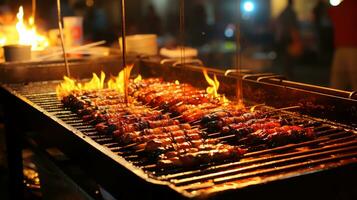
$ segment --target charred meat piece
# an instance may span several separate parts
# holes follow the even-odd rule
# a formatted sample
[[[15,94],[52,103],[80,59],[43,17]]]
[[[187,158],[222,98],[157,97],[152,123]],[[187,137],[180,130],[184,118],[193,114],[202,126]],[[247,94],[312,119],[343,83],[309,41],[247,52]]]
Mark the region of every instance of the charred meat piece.
[[[256,145],[263,144],[268,146],[269,147],[273,147],[285,145],[287,144],[300,142],[308,140],[315,138],[315,135],[312,128],[304,128],[297,126],[284,126],[280,127],[277,127],[269,129],[260,129],[248,135],[248,138],[247,143],[251,145]]]
[[[245,150],[238,147],[227,145],[222,144],[216,145],[203,144],[196,148],[190,148],[185,151],[173,152],[168,152],[164,154],[160,155],[159,160],[157,163],[158,167],[163,168],[168,168],[179,167],[183,168],[199,166],[200,165],[215,162],[220,162],[230,159],[228,160],[240,159],[245,152]]]

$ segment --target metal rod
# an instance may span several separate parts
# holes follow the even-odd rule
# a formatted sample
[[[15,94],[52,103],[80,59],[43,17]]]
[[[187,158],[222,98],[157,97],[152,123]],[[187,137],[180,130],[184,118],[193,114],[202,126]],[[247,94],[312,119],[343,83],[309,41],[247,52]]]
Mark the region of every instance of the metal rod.
[[[33,24],[35,24],[36,12],[36,0],[32,0],[32,12]]]
[[[241,69],[242,65],[241,44],[241,29],[240,25],[241,17],[241,9],[240,11],[241,0],[237,0],[238,6],[237,14],[236,31],[236,60],[237,78],[237,83],[236,93],[238,105],[243,103],[243,94],[242,79],[240,76]]]
[[[57,0],[57,7],[58,21],[58,25],[60,33],[61,40],[61,44],[62,48],[64,61],[65,65],[66,71],[67,76],[69,77],[71,76],[70,73],[68,61],[65,47],[64,43],[64,39],[62,23],[61,20],[62,20],[61,13],[61,4],[60,0]]]
[[[126,22],[125,4],[125,0],[121,0],[121,21],[122,43],[122,57],[124,73],[124,89],[125,103],[128,104],[128,86],[127,79],[128,77],[126,67]]]
[[[185,63],[185,49],[184,45],[185,41],[185,12],[185,0],[180,0],[180,6],[179,13],[180,17],[179,21],[180,27],[180,34],[181,52],[181,63],[184,67]]]

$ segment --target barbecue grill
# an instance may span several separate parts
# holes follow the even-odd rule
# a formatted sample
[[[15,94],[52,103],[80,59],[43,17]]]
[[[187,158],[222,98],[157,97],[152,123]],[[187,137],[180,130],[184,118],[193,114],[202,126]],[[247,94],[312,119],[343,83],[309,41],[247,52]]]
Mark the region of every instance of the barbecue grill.
[[[10,158],[9,164],[14,166],[12,176],[21,170],[20,151],[24,131],[32,131],[36,133],[31,139],[42,149],[55,146],[80,164],[86,172],[117,198],[139,198],[143,193],[147,199],[191,199],[225,199],[273,197],[277,199],[287,199],[278,195],[279,193],[294,192],[290,199],[299,198],[355,198],[356,184],[348,184],[348,180],[356,178],[357,148],[357,101],[355,95],[351,93],[294,83],[271,74],[257,74],[247,73],[242,75],[244,87],[244,97],[247,104],[258,104],[265,103],[265,110],[297,105],[301,107],[294,110],[274,112],[273,118],[284,117],[302,124],[306,123],[314,129],[318,137],[314,140],[246,153],[240,161],[206,164],[191,169],[161,169],[152,164],[141,162],[141,155],[124,149],[109,135],[99,134],[92,126],[85,123],[76,114],[65,108],[56,96],[55,89],[59,82],[55,80],[10,84],[2,84],[1,93],[7,118],[8,141]],[[149,59],[142,59],[138,70],[143,77],[161,77],[168,80],[176,80],[189,83],[197,87],[204,88],[205,82],[199,67],[162,65]],[[237,73],[225,77],[223,71],[209,69],[209,73],[216,73],[222,84],[221,91],[229,96],[234,96]],[[348,190],[347,194],[339,194],[338,186]],[[21,176],[13,177],[14,185]]]

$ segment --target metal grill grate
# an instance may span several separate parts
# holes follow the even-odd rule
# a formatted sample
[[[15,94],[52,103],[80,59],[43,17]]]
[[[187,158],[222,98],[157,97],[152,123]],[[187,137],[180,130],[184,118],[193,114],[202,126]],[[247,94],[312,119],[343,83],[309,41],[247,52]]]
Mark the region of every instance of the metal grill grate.
[[[152,163],[142,162],[142,155],[122,149],[120,145],[109,135],[100,134],[90,125],[85,124],[78,116],[70,111],[65,109],[57,98],[55,93],[46,91],[35,93],[36,89],[22,88],[14,88],[29,100],[47,111],[52,115],[78,130],[98,143],[110,149],[112,153],[123,158],[137,166],[147,173],[154,179],[164,181],[172,184],[177,191],[189,197],[194,197],[223,191],[271,181],[305,174],[357,162],[357,138],[356,131],[325,121],[310,118],[286,112],[277,113],[276,118],[283,115],[302,124],[306,124],[313,127],[318,136],[315,140],[268,149],[262,150],[257,150],[246,153],[242,159],[236,162],[214,163],[203,165],[193,169],[176,169],[164,170],[156,168]],[[305,123],[313,119],[315,123]]]

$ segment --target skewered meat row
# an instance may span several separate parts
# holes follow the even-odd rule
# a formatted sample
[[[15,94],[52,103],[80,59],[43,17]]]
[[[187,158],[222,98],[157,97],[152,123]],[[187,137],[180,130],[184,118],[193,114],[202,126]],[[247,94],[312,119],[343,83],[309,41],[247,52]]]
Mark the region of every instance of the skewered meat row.
[[[124,141],[128,142],[128,139],[131,138],[131,142],[138,142],[143,144],[137,147],[143,148],[147,152],[154,152],[154,154],[160,155],[161,153],[173,151],[191,152],[192,154],[192,149],[195,149],[200,146],[207,146],[210,142],[211,144],[219,142],[215,140],[208,140],[206,141],[202,139],[202,133],[197,129],[187,129],[191,127],[188,123],[186,126],[187,130],[181,128],[186,128],[182,126],[176,124],[179,122],[176,120],[156,121],[151,122],[142,120],[144,121],[140,123],[129,124],[125,124],[118,129],[119,130],[114,131],[114,135],[120,138]],[[209,149],[211,153],[207,154],[211,156],[212,161],[220,156],[212,156],[217,155],[224,150],[221,150],[216,152],[214,146]],[[174,122],[175,125],[165,127],[164,125],[170,125],[169,122]],[[129,137],[136,134],[132,134],[135,133],[142,136],[139,137]],[[184,153],[181,157],[182,158],[188,157]],[[131,135],[127,132],[135,130],[137,132],[131,132]],[[91,114],[95,113],[98,115],[101,113],[95,112],[91,112]],[[119,109],[116,111],[122,111],[126,109]],[[112,120],[120,116],[116,115]],[[103,124],[97,124],[97,127],[101,126]],[[209,147],[205,147],[206,152],[208,152],[207,149]],[[155,127],[163,125],[162,127],[155,128]],[[108,119],[108,115],[107,113],[106,119]],[[196,150],[195,153],[196,155],[198,151]],[[202,156],[205,153],[201,152]],[[123,121],[118,120],[119,123]],[[138,130],[144,129],[142,131],[138,131]],[[190,165],[194,164],[192,161]],[[126,134],[126,137],[123,135]],[[151,133],[150,135],[147,133]],[[184,163],[183,161],[181,165]],[[147,129],[152,128],[154,129]]]
[[[206,128],[208,127],[212,128],[221,129],[226,125],[238,123],[247,121],[253,119],[265,117],[265,114],[261,112],[248,112],[244,109],[238,109],[233,106],[229,105],[222,106],[220,105],[217,106],[217,110],[211,109],[207,105],[207,103],[195,105],[191,104],[186,104],[183,101],[182,104],[178,106],[173,106],[173,111],[182,114],[182,118],[186,118],[191,119],[197,116],[201,116],[201,125]],[[160,95],[160,91],[166,90],[171,90],[171,88],[177,88],[177,84],[157,83],[152,88],[150,85],[143,90],[140,91],[141,96],[145,99],[145,91],[150,93],[152,95],[153,91],[157,91],[156,97],[158,101],[161,98],[166,101],[176,98],[168,98],[164,95]],[[201,113],[206,113],[203,117]],[[212,108],[216,106],[210,105]],[[167,104],[169,102],[163,102]],[[186,97],[189,98],[189,95]]]
[[[139,89],[140,88],[145,88],[149,85],[158,84],[156,83],[161,83],[164,81],[160,78],[147,78],[137,82],[132,81],[132,79],[130,79],[130,84],[128,86],[128,91],[131,96],[133,96],[133,93]]]
[[[196,129],[192,129],[191,125],[186,123],[186,124],[173,125],[169,126],[159,127],[151,129],[146,129],[142,131],[139,131],[129,132],[119,135],[115,135],[116,134],[114,131],[114,135],[120,139],[121,142],[126,144],[147,142],[148,141],[144,138],[146,137],[150,137],[158,135],[167,135],[168,132],[183,131],[187,131],[194,130]]]
[[[162,108],[172,113],[177,116],[181,116],[182,120],[187,122],[191,122],[199,120],[205,115],[213,112],[215,108],[228,109],[231,107],[231,110],[236,110],[238,109],[233,109],[234,105],[224,105],[220,103],[217,99],[213,98],[206,94],[202,96],[203,91],[184,85],[178,84],[157,83],[157,84],[143,88],[139,88],[135,94],[138,96],[138,100],[148,105],[154,106],[162,106]],[[183,88],[189,88],[185,92]],[[200,94],[198,95],[191,95],[193,94]]]
[[[71,95],[67,96],[62,99],[62,103],[67,107],[69,107],[75,110],[84,109],[89,108],[87,107],[102,106],[107,105],[105,106],[112,105],[123,104],[124,102],[124,98],[122,97],[114,99],[103,99],[103,98],[95,100],[88,97],[81,97],[79,98],[74,95]]]
[[[148,141],[136,147],[144,150],[144,152],[148,152],[152,157],[150,158],[159,159],[158,164],[161,167],[167,167],[174,166],[185,167],[202,164],[203,163],[222,161],[229,158],[240,158],[243,154],[246,151],[240,148],[228,145],[218,144],[219,141],[214,139],[209,139],[205,140],[201,138],[198,139],[194,138],[189,138],[188,140],[189,135],[186,135],[186,137],[174,135],[172,132],[171,137],[156,138]],[[173,162],[175,161],[181,161],[179,162]],[[186,162],[186,160],[190,162]]]
[[[240,148],[228,145],[221,144],[217,145],[201,145],[197,148],[188,148],[185,152],[181,152],[171,151],[161,155],[157,165],[162,168],[183,167],[190,167],[197,166],[201,164],[209,163],[214,162],[221,162],[225,160],[235,160],[240,158],[245,152],[245,150]]]
[[[170,135],[172,138],[168,138],[168,134],[152,135],[146,135],[146,137],[142,137],[138,140],[135,140],[141,142],[146,141],[145,146],[145,150],[148,151],[152,151],[164,148],[169,149],[167,150],[172,149],[168,147],[173,147],[175,151],[182,150],[185,152],[189,152],[185,149],[190,148],[197,147],[201,145],[204,145],[204,141],[202,140],[202,136],[196,131],[197,132],[190,130],[185,131],[179,130],[177,131],[170,132]],[[213,155],[213,151],[209,153],[211,154],[209,155]],[[118,134],[118,131],[116,131],[115,134]],[[148,130],[154,130],[152,129],[145,129]],[[170,143],[166,142],[170,141]],[[216,154],[219,153],[218,151]],[[139,124],[134,124],[137,125]],[[216,140],[215,143],[217,142]],[[185,156],[180,156],[183,157]]]
[[[125,123],[130,121],[134,123],[143,120],[153,120],[168,119],[168,116],[163,114],[159,111],[156,111],[141,109],[140,108],[136,110],[126,109],[119,111],[106,113],[106,111],[103,111],[93,112],[87,115],[83,115],[82,117],[84,121],[106,122],[110,124],[122,122],[124,121]]]
[[[221,131],[223,127],[230,125],[239,123],[246,122],[253,119],[254,120],[258,119],[264,116],[259,112],[246,112],[248,113],[243,113],[239,116],[227,117],[223,117],[219,119],[207,122],[208,123],[201,123],[201,126],[207,128],[208,132],[214,132]],[[252,124],[250,123],[246,123],[250,125]]]
[[[277,127],[269,129],[260,129],[248,135],[247,143],[251,145],[255,145],[262,144],[266,145],[270,147],[273,147],[285,145],[290,143],[294,143],[309,140],[315,138],[315,135],[312,128],[303,128],[299,126],[283,126],[281,127]]]
[[[141,107],[125,108],[123,107],[122,109],[118,109],[113,113],[107,113],[101,114],[102,111],[92,112],[91,114],[83,116],[84,121],[94,120],[97,122],[101,122],[105,121],[107,123],[101,123],[96,125],[96,129],[101,132],[114,132],[115,130],[115,135],[119,135],[127,132],[138,131],[143,130],[149,128],[154,128],[166,126],[179,124],[179,121],[170,119],[159,111],[153,111],[148,108]],[[71,99],[71,104],[77,105],[74,99]],[[139,108],[141,109],[134,109]]]
[[[149,121],[144,121],[136,123],[130,124],[116,125],[117,130],[115,131],[115,135],[120,135],[124,133],[136,131],[140,131],[145,129],[163,127],[173,125],[177,125],[181,123],[177,120],[167,119],[163,119],[165,120]]]
[[[200,138],[201,139],[191,140],[187,140],[183,137],[177,136],[170,136],[168,137],[160,138],[156,138],[149,141],[138,146],[138,148],[142,148],[145,152],[154,153],[155,155],[158,151],[161,154],[165,152],[172,151],[181,151],[179,150],[185,151],[185,149],[190,148],[196,148],[200,146],[200,145],[209,144],[214,145],[219,143],[219,141],[214,139],[210,139],[204,140]]]
[[[121,126],[127,124],[133,124],[148,121],[168,120],[170,119],[169,115],[157,114],[159,115],[150,115],[146,116],[144,115],[140,115],[136,114],[138,115],[130,115],[124,116],[126,115],[117,118],[107,119],[107,121],[100,123],[99,123],[95,126],[96,130],[102,133],[112,133],[116,130]],[[120,133],[122,132],[117,132]]]
[[[97,130],[101,132],[110,132],[107,130],[115,131],[114,135],[118,136],[128,132],[135,131],[139,131],[143,129],[161,127],[163,127],[180,123],[176,120],[170,120],[167,115],[163,115],[158,111],[154,111],[146,113],[143,113],[144,111],[140,109],[138,110],[127,110],[127,108],[119,107],[116,111],[120,113],[106,113],[102,114],[101,111],[93,111],[88,115],[82,116],[87,120],[91,120],[100,118],[102,120],[95,120],[98,121],[105,121],[105,123],[100,123],[96,125]],[[127,113],[122,111],[129,111]],[[132,113],[129,115],[127,114]]]
[[[242,136],[247,136],[251,139],[245,141],[256,141],[249,144],[252,144],[267,141],[267,145],[273,146],[276,145],[282,145],[287,143],[296,142],[313,138],[313,134],[311,129],[301,128],[297,131],[295,126],[285,126],[286,130],[284,131],[278,131],[271,135],[265,132],[271,128],[276,128],[281,127],[283,123],[274,121],[274,119],[265,118],[267,113],[259,112],[249,112],[244,109],[237,109],[233,106],[229,105],[224,106],[215,104],[211,101],[198,103],[189,103],[182,101],[180,105],[176,105],[178,101],[175,98],[161,97],[159,92],[154,99],[157,101],[155,105],[162,103],[168,105],[165,109],[170,110],[176,115],[180,115],[183,120],[187,122],[191,122],[199,120],[202,127],[207,129],[208,132],[217,132],[228,133]],[[241,125],[250,120],[253,120],[243,126]],[[165,89],[168,90],[169,85],[165,85]],[[263,121],[267,121],[264,123],[259,121],[261,117]],[[267,134],[256,134],[259,132],[265,133]],[[175,102],[170,104],[170,101]],[[189,98],[188,94],[187,98]]]
[[[159,167],[190,167],[209,162],[217,162],[228,159],[239,159],[245,151],[238,147],[220,143],[219,139],[210,139],[211,136],[204,131],[194,128],[189,124],[181,122],[197,122],[210,133],[218,132],[222,135],[234,135],[235,144],[242,145],[241,140],[247,146],[254,146],[262,144],[272,147],[313,138],[313,130],[295,126],[287,126],[283,121],[270,118],[263,112],[250,112],[243,108],[238,108],[232,103],[223,104],[203,91],[186,84],[166,83],[159,79],[145,79],[135,83],[131,81],[129,85],[129,92],[133,104],[129,108],[124,102],[124,97],[112,90],[103,90],[83,92],[78,92],[63,98],[62,102],[80,115],[86,121],[92,123],[99,132],[111,134],[123,145],[134,144],[133,149],[144,152],[154,157]],[[180,116],[176,119],[172,119],[169,113],[151,109],[161,109],[166,112],[170,112],[174,116]]]
[[[170,102],[171,104],[174,100],[177,101],[176,97],[181,99],[179,100],[186,103],[190,102],[194,104],[202,103],[203,101],[205,102],[209,102],[210,100],[207,94],[202,90],[188,90],[190,91],[184,90],[175,90],[173,91],[166,91],[162,93],[154,94],[156,95],[152,94],[147,97],[146,96],[144,101],[149,105],[154,106],[159,106],[165,103],[166,102]],[[191,97],[192,98],[187,98],[187,97]]]

